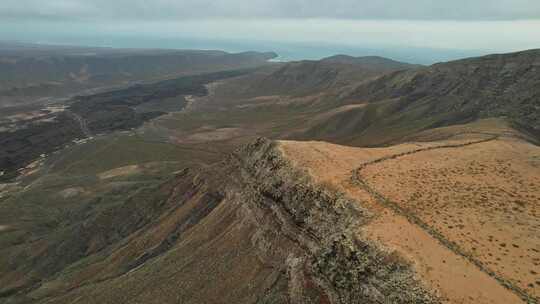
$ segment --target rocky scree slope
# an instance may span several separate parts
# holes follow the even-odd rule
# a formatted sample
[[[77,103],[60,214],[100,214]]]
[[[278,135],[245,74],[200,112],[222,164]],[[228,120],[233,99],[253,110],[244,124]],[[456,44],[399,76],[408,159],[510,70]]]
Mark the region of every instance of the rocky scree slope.
[[[314,184],[306,174],[293,167],[277,148],[275,142],[261,138],[236,152],[225,164],[226,171],[235,173],[231,177],[232,185],[226,184],[224,197],[229,197],[240,210],[243,220],[251,222],[256,230],[251,239],[261,259],[266,263],[272,263],[286,274],[288,303],[378,303],[382,302],[403,303],[432,303],[437,301],[413,278],[412,270],[401,259],[378,250],[373,244],[356,234],[357,228],[370,220],[370,214],[357,203],[336,192]],[[282,291],[271,289],[266,293],[263,303],[279,296]],[[275,245],[274,240],[284,238],[288,240],[289,246],[281,247]]]

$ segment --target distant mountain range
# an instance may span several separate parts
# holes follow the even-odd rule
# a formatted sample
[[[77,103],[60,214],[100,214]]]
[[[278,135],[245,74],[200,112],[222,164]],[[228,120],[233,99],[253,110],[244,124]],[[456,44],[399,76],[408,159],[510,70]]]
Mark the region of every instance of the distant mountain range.
[[[285,64],[274,72],[259,80],[250,86],[251,94],[256,95],[277,95],[281,94],[294,95],[303,95],[341,87],[355,83],[365,81],[390,72],[420,67],[420,65],[414,65],[376,56],[360,57],[355,57],[344,55],[337,55],[317,61],[303,61],[293,62]]]
[[[213,72],[237,68],[245,68],[263,65],[269,60],[278,56],[273,53],[266,53],[248,52],[233,54],[221,51],[177,50],[147,50],[92,48],[2,43],[0,49],[0,105],[14,105],[34,102],[47,97],[59,97],[89,89],[128,84],[132,82],[155,80],[184,75]]]

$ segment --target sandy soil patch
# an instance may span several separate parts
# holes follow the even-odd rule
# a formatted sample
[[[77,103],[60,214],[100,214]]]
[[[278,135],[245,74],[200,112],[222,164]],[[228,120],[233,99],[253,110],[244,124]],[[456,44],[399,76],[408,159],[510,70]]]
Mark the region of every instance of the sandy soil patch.
[[[207,90],[207,94],[204,96],[197,96],[189,95],[183,96],[187,102],[186,106],[184,108],[181,112],[185,113],[196,110],[203,104],[212,100],[216,93],[216,91],[226,82],[222,80],[206,84],[205,86]]]
[[[295,165],[311,174],[316,181],[323,183],[333,183],[339,186],[348,186],[342,184],[344,182],[348,183],[352,170],[364,163],[383,157],[407,151],[428,147],[440,145],[442,143],[408,143],[385,148],[361,148],[338,145],[325,142],[315,141],[307,141],[303,142],[295,141],[279,141],[279,147],[286,157],[288,157]],[[459,140],[458,143],[464,140]]]
[[[270,106],[280,106],[284,107],[293,105],[297,106],[302,105],[315,104],[321,100],[325,96],[321,93],[319,94],[297,97],[282,95],[278,95],[258,96],[254,98],[245,99],[238,102],[240,103],[234,107],[242,109],[250,108],[254,108]]]
[[[122,176],[130,175],[139,173],[141,170],[138,165],[129,165],[127,166],[121,167],[110,170],[99,174],[98,177],[101,179],[107,179],[115,177]]]
[[[83,192],[84,194],[84,189],[80,187],[74,187],[70,188],[67,188],[63,190],[58,193],[62,198],[66,199],[75,197],[81,195]]]
[[[44,160],[45,154],[43,154],[40,159],[34,161],[25,167],[20,169],[19,170],[20,174],[19,178],[23,177],[27,177],[32,175],[38,172],[41,168],[43,164]]]
[[[362,108],[368,105],[365,103],[363,104],[351,104],[338,107],[330,111],[317,115],[313,118],[313,121],[318,121],[327,119],[335,115],[346,112],[352,110]]]
[[[183,97],[185,98],[186,104],[182,110],[181,112],[186,113],[191,111],[194,107],[194,105],[197,100],[197,99],[195,96],[191,95],[187,95]]]
[[[0,232],[5,231],[7,231],[9,228],[9,226],[5,225],[0,225]]]
[[[464,258],[455,254],[443,246],[429,234],[403,217],[386,210],[383,214],[365,228],[364,235],[376,241],[389,250],[396,250],[413,262],[418,275],[447,303],[470,303],[485,304],[498,303],[502,304],[517,303],[522,303],[521,299],[509,291],[485,273],[480,271]]]
[[[5,183],[1,184],[0,182],[0,191],[9,191],[9,189],[17,186],[19,184],[17,183]]]
[[[243,135],[245,133],[243,129],[239,128],[219,128],[214,130],[196,133],[189,136],[181,141],[188,142],[202,142],[213,141],[226,140],[235,137]]]
[[[531,164],[529,160],[540,155],[540,148],[525,142],[514,139],[502,139],[449,151],[441,150],[427,151],[380,163],[367,167],[363,172],[366,181],[380,193],[416,215],[423,221],[445,236],[449,240],[456,243],[466,253],[514,284],[540,298],[540,272],[534,269],[540,269],[540,198],[540,171]]]

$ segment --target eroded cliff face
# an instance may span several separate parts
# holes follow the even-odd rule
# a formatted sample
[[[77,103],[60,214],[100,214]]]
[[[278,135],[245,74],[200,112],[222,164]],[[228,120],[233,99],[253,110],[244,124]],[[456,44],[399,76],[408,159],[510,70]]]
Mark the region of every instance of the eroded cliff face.
[[[359,227],[367,223],[372,216],[357,202],[353,201],[334,191],[314,184],[306,174],[293,167],[277,148],[276,143],[265,139],[258,139],[235,153],[225,164],[225,172],[231,172],[231,184],[224,187],[226,195],[238,210],[238,217],[254,228],[251,239],[262,262],[273,265],[286,275],[286,296],[291,303],[432,303],[436,301],[414,278],[410,267],[399,257],[379,251],[374,244],[362,238],[357,232]],[[270,288],[260,303],[273,302],[284,290]]]

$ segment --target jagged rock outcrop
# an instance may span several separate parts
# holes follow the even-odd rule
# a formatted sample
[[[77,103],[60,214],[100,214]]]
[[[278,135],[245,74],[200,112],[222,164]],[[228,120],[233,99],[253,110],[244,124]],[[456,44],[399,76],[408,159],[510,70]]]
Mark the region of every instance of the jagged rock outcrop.
[[[252,239],[258,249],[262,260],[272,261],[285,270],[288,275],[288,290],[289,300],[294,303],[401,303],[431,303],[436,301],[420,285],[413,277],[410,267],[398,258],[378,250],[374,245],[357,234],[357,228],[370,220],[370,214],[357,203],[333,191],[314,184],[307,175],[292,166],[276,147],[274,142],[264,139],[259,139],[238,151],[226,166],[230,168],[227,172],[234,172],[235,187],[227,187],[228,194],[240,209],[244,220],[251,222],[256,230]],[[278,236],[288,238],[294,246],[279,249],[273,242]],[[318,294],[313,294],[314,289],[318,290]]]

